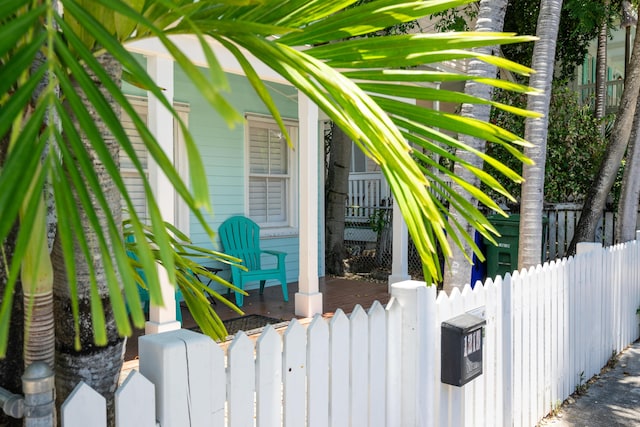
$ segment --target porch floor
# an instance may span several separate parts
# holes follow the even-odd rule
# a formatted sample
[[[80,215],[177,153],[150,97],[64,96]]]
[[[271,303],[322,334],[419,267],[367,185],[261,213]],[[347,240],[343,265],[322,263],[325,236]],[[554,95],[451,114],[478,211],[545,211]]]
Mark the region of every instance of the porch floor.
[[[376,300],[385,305],[389,300],[388,285],[383,283],[337,277],[320,278],[319,290],[323,295],[323,307],[325,315],[332,315],[339,307],[346,313],[350,313],[356,304],[360,304],[363,308],[368,309]],[[276,285],[265,288],[263,295],[259,295],[258,290],[249,290],[249,296],[244,298],[244,305],[242,309],[246,315],[255,314],[280,319],[287,321],[295,317],[295,294],[298,290],[298,282],[288,283],[289,302],[283,302],[281,287]],[[134,330],[133,336],[128,339],[126,348],[125,361],[136,359],[138,354],[138,337],[144,334],[144,329]],[[218,302],[215,308],[222,320],[227,320],[241,316],[239,314]],[[182,305],[183,328],[190,328],[196,325],[188,310]],[[228,297],[234,302],[233,293]]]

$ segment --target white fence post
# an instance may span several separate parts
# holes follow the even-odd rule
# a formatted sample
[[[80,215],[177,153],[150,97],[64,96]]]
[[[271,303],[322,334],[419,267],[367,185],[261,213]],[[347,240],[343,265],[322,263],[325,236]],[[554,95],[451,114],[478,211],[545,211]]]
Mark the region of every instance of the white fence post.
[[[425,282],[411,281],[397,282],[391,286],[391,294],[397,301],[402,308],[401,331],[401,349],[399,355],[399,360],[389,359],[389,363],[401,365],[400,376],[400,381],[402,385],[400,402],[402,418],[399,425],[406,426],[425,426],[433,423],[427,423],[432,414],[428,414],[432,403],[425,400],[425,396],[433,396],[434,392],[428,390],[433,387],[433,379],[436,374],[433,370],[433,363],[425,357],[431,353],[429,349],[433,342],[435,335],[434,329],[436,325],[427,323],[427,313],[435,311],[435,304],[436,290],[434,286],[426,287]],[[389,381],[396,380],[390,377]]]
[[[181,426],[188,420],[190,426],[210,426],[215,415],[220,409],[214,406],[217,387],[223,387],[226,382],[225,376],[219,377],[214,376],[216,364],[214,360],[220,360],[221,348],[208,336],[183,329],[151,335],[146,335],[139,338],[140,373],[155,384],[156,405],[156,418],[162,427]]]

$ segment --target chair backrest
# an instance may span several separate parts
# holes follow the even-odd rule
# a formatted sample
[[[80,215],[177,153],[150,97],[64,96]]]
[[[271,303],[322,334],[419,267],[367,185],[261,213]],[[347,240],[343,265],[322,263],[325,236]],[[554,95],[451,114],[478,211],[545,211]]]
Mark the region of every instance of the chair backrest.
[[[260,230],[259,226],[252,220],[243,216],[233,216],[224,221],[218,230],[224,252],[228,254],[239,258],[243,260],[243,264],[250,270],[261,269],[260,254],[260,241],[259,243]]]

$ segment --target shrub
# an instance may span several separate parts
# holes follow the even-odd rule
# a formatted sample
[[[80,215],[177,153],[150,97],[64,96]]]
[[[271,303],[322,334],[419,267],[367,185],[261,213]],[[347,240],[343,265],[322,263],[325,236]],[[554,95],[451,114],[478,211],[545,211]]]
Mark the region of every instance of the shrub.
[[[545,202],[582,202],[595,176],[606,147],[606,139],[601,135],[600,126],[601,122],[594,118],[589,106],[580,106],[576,92],[566,87],[553,89],[550,107],[545,176]],[[519,135],[524,135],[524,119],[493,108],[490,121]],[[501,147],[488,143],[487,153],[499,159],[520,173],[523,168]],[[497,101],[526,108],[526,95],[515,94],[502,91],[496,91],[493,98]],[[503,178],[499,180],[519,201],[520,197],[520,186]]]

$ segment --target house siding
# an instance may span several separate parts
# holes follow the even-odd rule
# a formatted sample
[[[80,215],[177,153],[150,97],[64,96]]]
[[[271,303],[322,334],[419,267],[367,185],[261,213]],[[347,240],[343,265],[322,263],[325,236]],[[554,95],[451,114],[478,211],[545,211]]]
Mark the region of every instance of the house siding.
[[[176,101],[187,102],[190,106],[189,127],[201,154],[209,184],[211,201],[214,211],[210,221],[210,225],[215,231],[223,221],[232,215],[245,215],[245,145],[244,124],[238,124],[232,129],[196,90],[180,69],[176,67],[174,97]],[[227,74],[233,96],[225,96],[231,104],[240,114],[250,113],[270,114],[244,76]],[[297,235],[281,238],[263,238],[261,244],[264,249],[279,250],[287,253],[287,281],[297,281],[299,273],[299,239]],[[279,84],[267,82],[275,103],[283,117],[297,119],[296,89]],[[201,226],[192,214],[190,222],[190,234],[195,245],[221,250],[219,239],[213,245]],[[223,270],[219,275],[228,279],[231,273],[226,265],[222,265]],[[249,284],[248,289],[255,289],[259,283]],[[265,258],[265,267],[269,266],[272,260]],[[268,281],[267,286],[278,284],[274,281]]]

